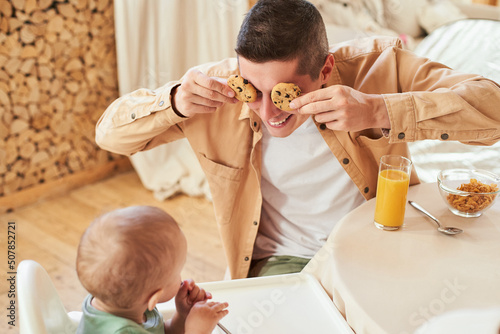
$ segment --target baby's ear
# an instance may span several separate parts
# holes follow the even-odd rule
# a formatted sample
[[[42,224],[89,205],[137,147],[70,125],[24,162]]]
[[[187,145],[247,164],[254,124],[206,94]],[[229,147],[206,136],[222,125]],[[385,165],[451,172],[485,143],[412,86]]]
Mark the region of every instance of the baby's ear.
[[[160,297],[163,293],[163,289],[159,289],[152,294],[148,300],[148,310],[151,311],[154,309],[157,304]]]

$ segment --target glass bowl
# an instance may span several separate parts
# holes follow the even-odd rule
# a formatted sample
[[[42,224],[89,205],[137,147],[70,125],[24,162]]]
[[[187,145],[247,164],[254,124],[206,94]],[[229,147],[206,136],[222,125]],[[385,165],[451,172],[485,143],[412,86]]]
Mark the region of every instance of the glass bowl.
[[[500,177],[490,172],[482,170],[453,169],[439,171],[437,178],[439,191],[449,210],[456,215],[463,217],[478,217],[489,208],[493,205],[500,192]]]

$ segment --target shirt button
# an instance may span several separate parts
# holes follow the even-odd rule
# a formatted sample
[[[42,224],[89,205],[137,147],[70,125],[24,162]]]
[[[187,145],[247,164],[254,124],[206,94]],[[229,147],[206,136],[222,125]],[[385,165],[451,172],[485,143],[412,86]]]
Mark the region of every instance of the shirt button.
[[[159,104],[160,107],[164,105],[164,101],[160,101]]]
[[[344,158],[342,162],[344,163],[342,164],[348,164],[349,163],[349,159],[348,158]]]
[[[445,133],[441,135],[441,139],[443,140],[447,140],[449,137],[449,135]]]
[[[249,257],[245,257],[244,261],[245,259],[245,261],[249,261]]]
[[[257,226],[259,224],[257,223],[259,222],[255,221],[254,220],[253,225]]]
[[[398,134],[398,139],[404,139],[405,137],[405,133],[402,132]]]
[[[131,115],[131,119],[134,120],[136,117],[135,113],[132,113]]]
[[[320,124],[320,128],[321,130],[325,130],[327,128],[326,125],[327,124]]]
[[[369,191],[369,187],[365,187],[364,189],[364,193],[368,193]]]

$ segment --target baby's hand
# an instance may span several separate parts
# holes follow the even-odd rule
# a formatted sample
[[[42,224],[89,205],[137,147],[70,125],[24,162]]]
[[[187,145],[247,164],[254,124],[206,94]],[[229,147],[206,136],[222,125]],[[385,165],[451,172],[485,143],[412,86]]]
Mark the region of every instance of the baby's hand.
[[[181,286],[175,298],[176,308],[178,313],[185,318],[186,318],[191,309],[195,303],[208,300],[207,299],[212,299],[212,295],[208,292],[196,285],[192,279],[188,279],[183,281]]]
[[[226,308],[228,307],[228,303],[211,302],[203,301],[195,304],[192,308],[187,317],[185,325],[185,333],[196,334],[211,334],[217,324],[222,318],[228,314],[228,310]]]

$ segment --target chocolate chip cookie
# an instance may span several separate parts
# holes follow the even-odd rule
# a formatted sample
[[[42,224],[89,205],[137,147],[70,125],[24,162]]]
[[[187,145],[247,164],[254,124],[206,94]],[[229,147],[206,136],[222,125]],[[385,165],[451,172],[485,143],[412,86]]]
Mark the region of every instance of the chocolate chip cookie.
[[[300,88],[296,85],[292,83],[277,83],[272,90],[271,94],[271,98],[274,104],[280,109],[284,111],[290,111],[294,110],[289,105],[292,100],[300,96],[301,92]]]
[[[254,86],[241,76],[237,75],[231,75],[227,80],[228,85],[235,93],[235,97],[239,100],[243,102],[249,103],[254,102],[257,98],[257,92]]]

